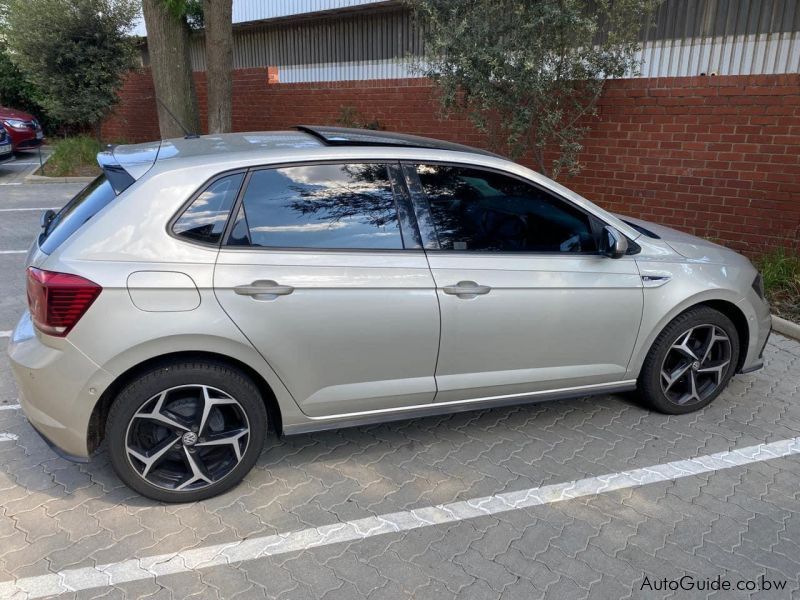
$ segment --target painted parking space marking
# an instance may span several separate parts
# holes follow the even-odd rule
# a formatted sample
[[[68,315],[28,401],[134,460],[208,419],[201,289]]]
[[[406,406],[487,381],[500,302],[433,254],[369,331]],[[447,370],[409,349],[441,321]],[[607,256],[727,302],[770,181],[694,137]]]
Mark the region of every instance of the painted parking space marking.
[[[7,338],[11,336],[12,332],[11,330],[3,330],[1,331],[0,332],[0,338]]]
[[[40,207],[24,208],[0,208],[0,212],[11,212],[32,211],[60,210],[60,207]],[[8,185],[15,185],[13,184],[5,184]]]
[[[9,255],[14,254],[25,254],[29,251],[25,250],[0,250],[0,254],[5,254]]]
[[[123,561],[0,582],[0,597],[8,597],[20,592],[30,599],[67,592],[85,590],[225,565],[340,543],[362,540],[379,535],[402,532],[537,506],[714,472],[777,458],[800,455],[800,436],[790,439],[594,477],[456,502],[370,517],[313,528],[207,546],[173,553],[131,559]]]
[[[10,404],[6,405],[0,405],[0,411],[11,410],[16,410],[21,408],[22,407],[18,404]]]
[[[18,439],[18,434],[0,432],[0,442],[10,441],[14,441]]]

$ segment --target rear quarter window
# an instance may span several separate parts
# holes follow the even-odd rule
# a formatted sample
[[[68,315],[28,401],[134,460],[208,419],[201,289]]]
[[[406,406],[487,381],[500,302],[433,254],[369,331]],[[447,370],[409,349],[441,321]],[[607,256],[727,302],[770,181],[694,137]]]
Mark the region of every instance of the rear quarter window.
[[[217,179],[211,183],[199,194],[176,220],[172,227],[172,231],[176,236],[200,243],[216,245],[220,242],[233,206],[244,178],[244,173],[235,173]]]
[[[116,198],[116,194],[104,173],[89,184],[74,197],[58,212],[39,239],[39,247],[45,254],[50,254],[101,210]]]

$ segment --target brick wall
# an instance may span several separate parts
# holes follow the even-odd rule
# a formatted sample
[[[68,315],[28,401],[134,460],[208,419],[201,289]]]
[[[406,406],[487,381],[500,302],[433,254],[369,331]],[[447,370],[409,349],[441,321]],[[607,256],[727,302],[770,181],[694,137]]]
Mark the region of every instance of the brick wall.
[[[797,250],[800,246],[800,75],[639,79],[609,81],[580,160],[586,165],[579,177],[563,178],[562,182],[607,209],[655,221],[710,238],[750,254],[781,246]],[[353,107],[367,120],[377,119],[385,129],[418,134],[485,147],[485,138],[463,119],[439,119],[433,84],[423,79],[297,84],[267,84],[267,69],[246,69],[234,73],[233,130],[274,130],[302,123],[335,123],[343,106]],[[159,138],[151,76],[145,71],[131,74],[126,81],[116,113],[104,123],[105,138],[141,141]],[[195,74],[203,122],[205,118],[205,73]]]

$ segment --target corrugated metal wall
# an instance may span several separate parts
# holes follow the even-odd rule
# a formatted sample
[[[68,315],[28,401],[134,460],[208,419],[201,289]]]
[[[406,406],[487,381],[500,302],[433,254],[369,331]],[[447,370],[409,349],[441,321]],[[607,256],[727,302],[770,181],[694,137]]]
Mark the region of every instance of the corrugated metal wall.
[[[641,77],[684,76],[715,73],[721,75],[787,73],[800,71],[800,0],[666,0],[658,9],[653,26],[642,31]],[[279,66],[281,82],[298,82],[398,78],[414,76],[410,57],[422,55],[424,46],[409,12],[400,6],[379,5],[355,12],[237,27],[235,34],[234,64],[236,68]],[[273,11],[290,4],[301,13],[323,4],[329,8],[336,0],[284,0],[268,4]],[[192,47],[192,62],[196,71],[205,69],[203,37],[196,35]],[[369,3],[362,0],[338,0],[342,6]],[[258,15],[256,3],[247,3],[240,6]]]

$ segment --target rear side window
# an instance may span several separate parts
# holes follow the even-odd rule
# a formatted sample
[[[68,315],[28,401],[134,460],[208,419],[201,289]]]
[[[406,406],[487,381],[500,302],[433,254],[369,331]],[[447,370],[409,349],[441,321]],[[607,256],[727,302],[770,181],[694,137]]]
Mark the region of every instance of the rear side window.
[[[242,207],[231,235],[231,244],[279,248],[371,249],[402,249],[403,245],[395,199],[386,164],[326,164],[259,170],[252,174],[243,197]]]
[[[45,254],[50,254],[58,248],[62,243],[102,209],[115,199],[116,195],[111,185],[103,173],[82,190],[59,211],[41,235],[39,241],[40,248]]]
[[[226,224],[244,177],[244,173],[236,173],[216,180],[200,193],[175,222],[172,229],[175,235],[195,241],[211,244],[219,244],[225,229]]]

